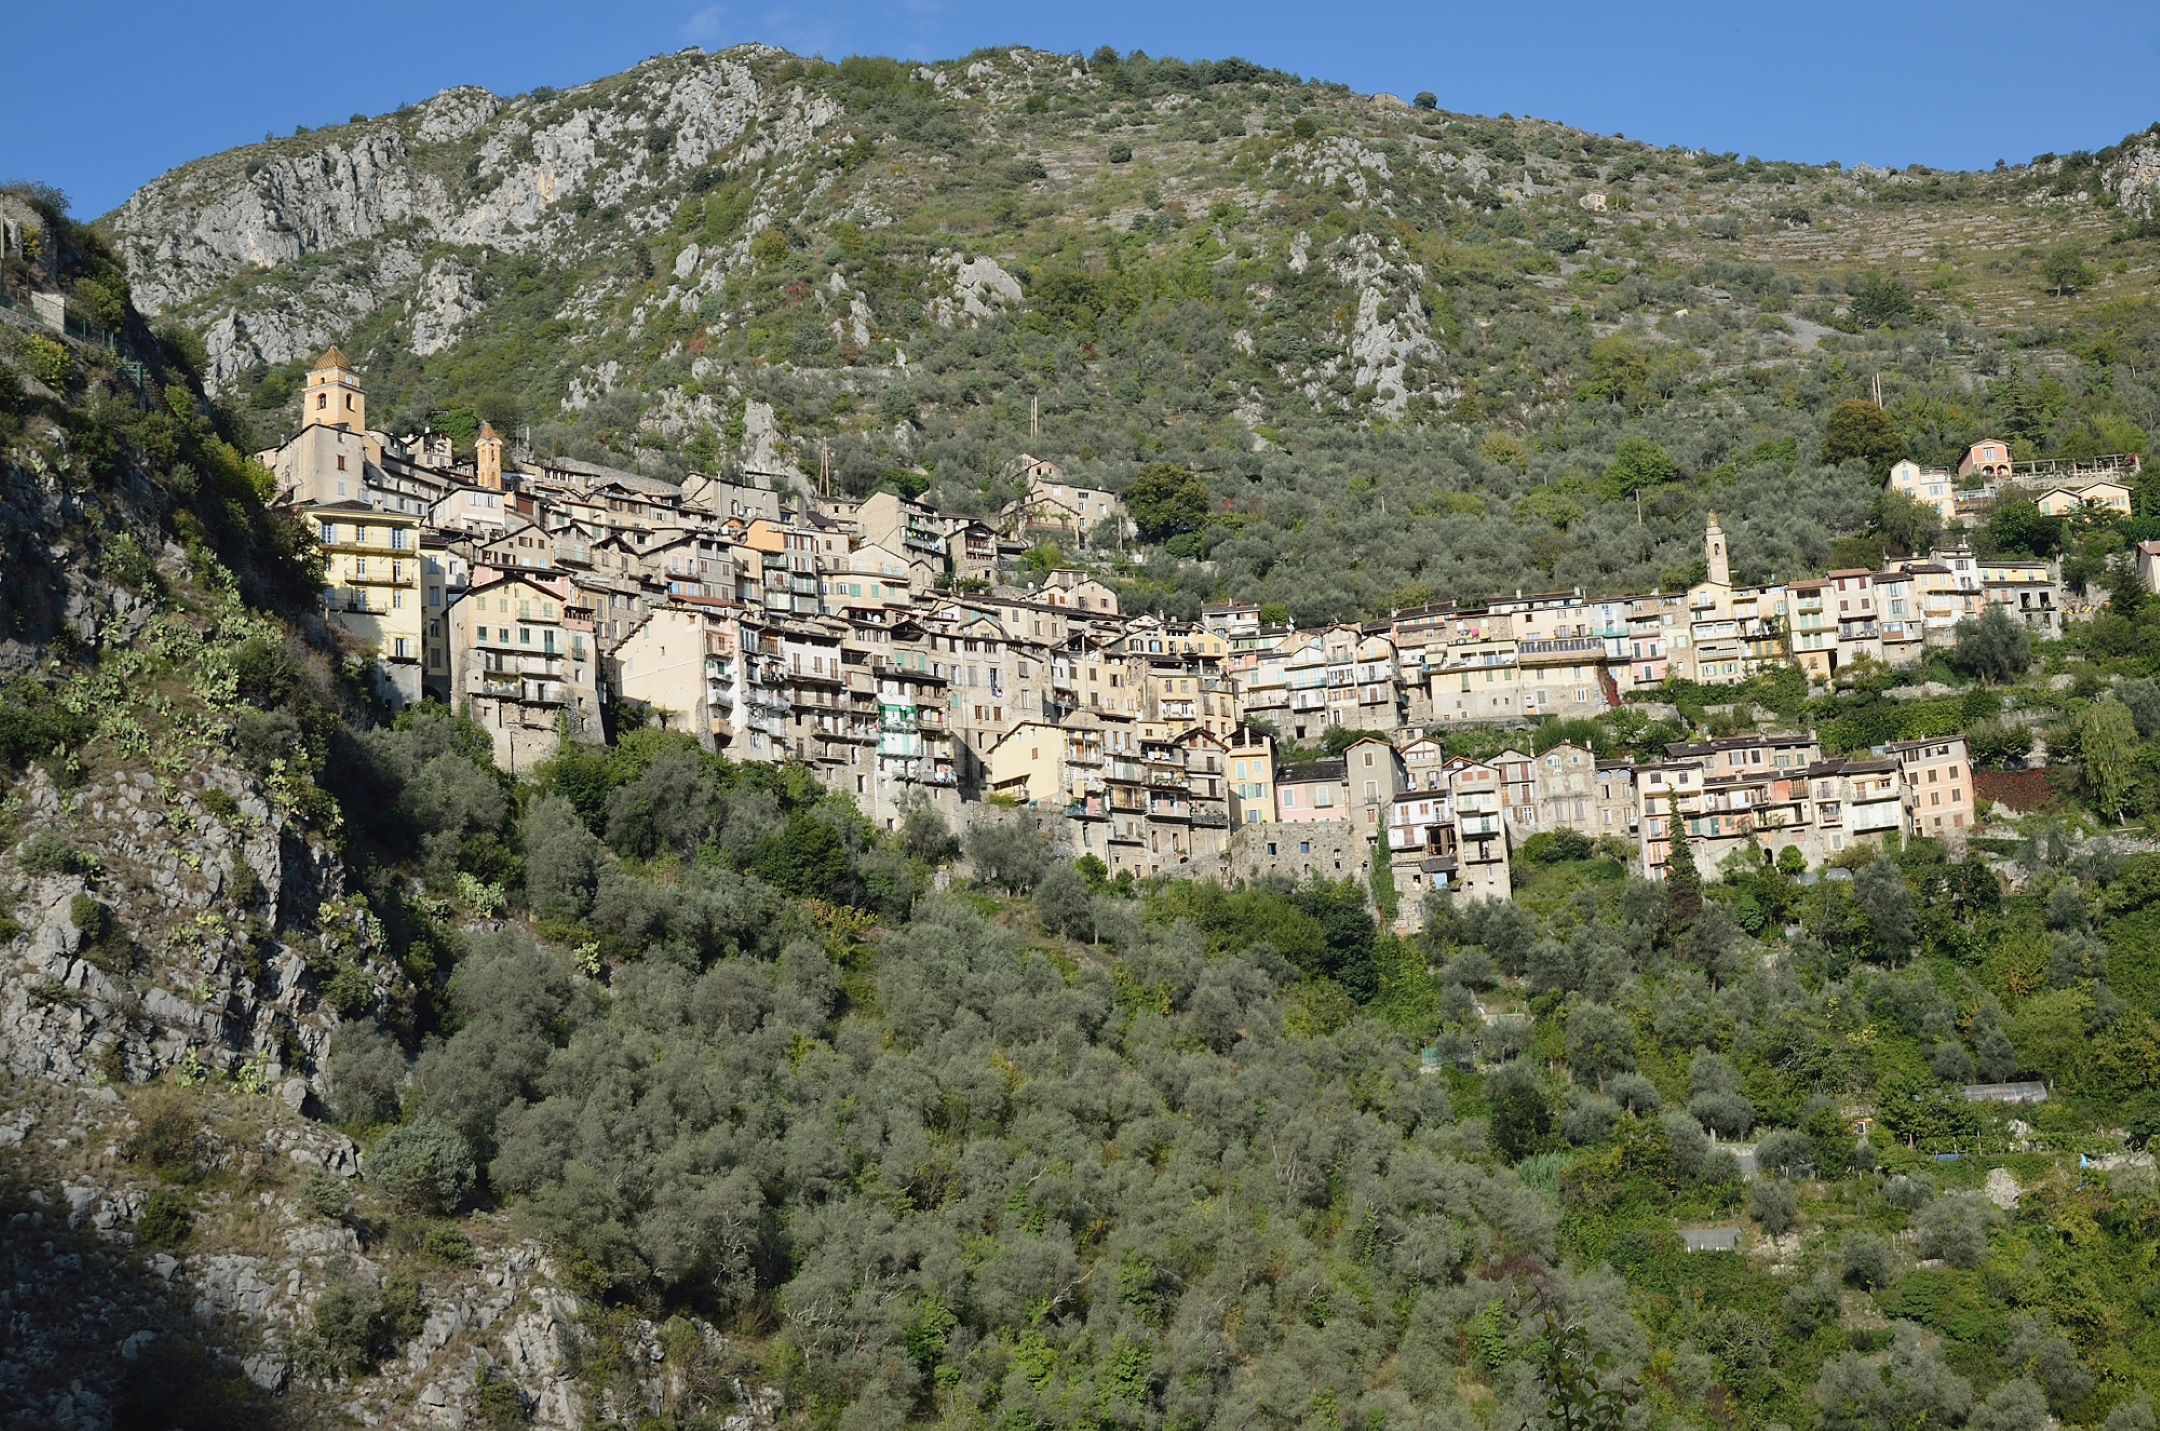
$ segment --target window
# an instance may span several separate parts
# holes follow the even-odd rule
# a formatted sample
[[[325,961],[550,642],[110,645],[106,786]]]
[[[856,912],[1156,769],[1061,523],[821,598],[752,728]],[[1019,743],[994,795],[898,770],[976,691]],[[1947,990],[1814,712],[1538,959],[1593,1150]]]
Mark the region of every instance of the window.
[[[342,472],[347,471],[347,458],[343,454],[336,457],[336,470]]]
[[[336,523],[329,521],[322,521],[319,525],[319,541],[325,545],[335,545],[338,539]]]
[[[318,393],[316,406],[318,410],[323,410],[327,408],[327,394]]]

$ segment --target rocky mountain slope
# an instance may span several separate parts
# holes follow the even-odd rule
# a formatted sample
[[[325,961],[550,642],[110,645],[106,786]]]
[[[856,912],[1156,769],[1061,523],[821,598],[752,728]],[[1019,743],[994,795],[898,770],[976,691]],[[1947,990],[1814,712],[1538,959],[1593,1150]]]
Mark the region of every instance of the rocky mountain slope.
[[[585,1380],[588,1310],[537,1246],[499,1219],[419,1248],[396,1240],[354,1140],[324,1123],[334,1033],[351,1019],[407,1030],[426,1019],[432,977],[389,880],[365,872],[365,843],[346,827],[337,795],[369,716],[348,693],[339,656],[310,612],[305,537],[263,507],[253,477],[187,369],[121,302],[112,329],[47,330],[32,303],[0,305],[0,694],[0,1327],[0,1421],[25,1426],[473,1425],[492,1412],[560,1427],[696,1404],[683,1379],[706,1353],[700,1332],[661,1351],[658,1328],[624,1322],[625,1366],[603,1408]],[[4,255],[10,298],[126,291],[109,254],[28,195],[0,191],[0,218],[27,239]]]
[[[1204,476],[1218,518],[1146,575],[1157,600],[1176,607],[1225,589],[1304,605],[1312,618],[1538,582],[1651,583],[1684,572],[1706,496],[1761,537],[1735,546],[1765,574],[1825,560],[1830,537],[1859,525],[1872,485],[1817,461],[1821,413],[1878,374],[1910,445],[1935,458],[2001,421],[1998,378],[2052,378],[2070,392],[2029,446],[2051,451],[2154,420],[2148,385],[2117,389],[2081,370],[2101,344],[2134,372],[2153,343],[2155,137],[1985,174],[1844,171],[1647,147],[1532,120],[1480,120],[1226,63],[998,51],[933,66],[856,59],[838,66],[747,48],[668,56],[581,89],[504,98],[458,89],[398,113],[205,158],[149,185],[105,222],[146,309],[200,336],[211,385],[278,431],[303,362],[333,340],[360,359],[393,420],[467,432],[479,416],[551,449],[675,470],[735,463],[801,473],[827,460],[845,488],[934,486],[947,506],[979,511],[1007,493],[996,480],[1023,446],[1116,488],[1148,461],[1173,460]],[[1598,482],[1625,430],[1654,437],[1695,481],[1642,523]],[[1351,572],[1318,585],[1280,571],[1288,530],[1334,533]],[[2052,287],[2041,270],[2064,250],[2091,258],[2086,282]],[[1903,296],[1887,310],[1860,300],[1870,278]]]

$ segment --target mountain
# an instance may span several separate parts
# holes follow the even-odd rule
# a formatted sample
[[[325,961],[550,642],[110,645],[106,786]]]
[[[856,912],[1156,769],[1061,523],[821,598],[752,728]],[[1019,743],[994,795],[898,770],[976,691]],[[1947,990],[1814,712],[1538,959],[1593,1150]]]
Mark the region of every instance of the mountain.
[[[1820,570],[1840,535],[1866,532],[1879,467],[1820,460],[1827,411],[1880,385],[1905,448],[1947,462],[1984,431],[2040,456],[2140,447],[2160,414],[2153,384],[2160,138],[1978,174],[1811,167],[1644,146],[1529,119],[1476,119],[1277,75],[1249,65],[999,51],[932,66],[856,59],[837,66],[748,48],[667,56],[587,87],[504,99],[464,88],[400,112],[206,158],[152,183],[104,222],[146,310],[200,338],[211,385],[269,433],[283,431],[302,364],[333,340],[356,357],[398,424],[436,423],[464,439],[480,417],[550,449],[670,471],[735,464],[801,474],[828,463],[842,488],[927,487],[948,508],[988,510],[1022,449],[1116,489],[1153,461],[1198,472],[1213,515],[1125,573],[1137,599],[1179,612],[1223,594],[1281,603],[1305,622],[1529,587],[1668,588],[1691,573],[1704,509],[1724,516],[1742,580]],[[1639,507],[1613,461],[1623,436],[1645,436],[1671,457]]]
[[[2149,140],[1991,175],[1850,175],[1643,149],[1530,122],[1469,120],[1225,66],[995,54],[950,66],[818,66],[762,51],[671,58],[569,96],[475,96],[183,170],[92,234],[27,195],[0,206],[0,1149],[0,1416],[38,1426],[1078,1425],[2149,1427],[2160,1382],[2153,1140],[2160,1128],[2160,855],[2110,825],[2160,812],[2160,606],[2138,594],[1977,685],[1949,661],[1816,697],[1786,678],[1675,696],[1673,734],[1697,739],[1805,716],[1855,752],[1921,722],[2019,765],[2042,739],[2056,767],[1987,773],[1972,841],[1843,849],[1819,870],[1742,858],[1651,885],[1613,843],[1558,829],[1523,839],[1511,902],[1446,904],[1415,938],[1378,927],[1365,878],[1226,888],[1060,863],[1017,812],[952,833],[926,810],[883,832],[798,766],[736,765],[653,728],[503,778],[481,731],[432,706],[383,725],[321,620],[306,538],[264,505],[244,422],[283,423],[282,373],[234,344],[338,338],[412,420],[524,422],[536,441],[647,461],[812,465],[979,506],[1020,444],[1117,485],[1199,478],[1209,501],[1099,564],[1169,607],[1232,591],[1316,617],[1526,580],[1646,585],[1691,562],[1701,508],[1724,514],[1740,572],[1864,552],[1889,441],[1938,462],[1983,428],[2034,454],[2140,446],[2154,419]],[[1826,425],[1879,376],[1891,423],[1849,421],[1865,450],[1825,462]],[[1634,707],[1541,736],[1647,740],[1658,727]]]

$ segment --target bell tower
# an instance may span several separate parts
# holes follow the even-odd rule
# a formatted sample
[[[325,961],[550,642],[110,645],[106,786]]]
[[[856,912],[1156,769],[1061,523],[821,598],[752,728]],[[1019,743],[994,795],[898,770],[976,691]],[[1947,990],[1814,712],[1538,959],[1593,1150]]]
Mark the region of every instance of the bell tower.
[[[503,439],[489,423],[482,421],[475,443],[475,472],[477,485],[486,490],[501,491],[503,487]]]
[[[1715,512],[1708,514],[1705,532],[1705,554],[1707,570],[1707,580],[1710,584],[1729,587],[1731,582],[1726,539]]]
[[[365,394],[358,375],[340,349],[334,346],[325,352],[307,376],[304,399],[302,426],[320,425],[338,428],[358,434],[366,432]]]

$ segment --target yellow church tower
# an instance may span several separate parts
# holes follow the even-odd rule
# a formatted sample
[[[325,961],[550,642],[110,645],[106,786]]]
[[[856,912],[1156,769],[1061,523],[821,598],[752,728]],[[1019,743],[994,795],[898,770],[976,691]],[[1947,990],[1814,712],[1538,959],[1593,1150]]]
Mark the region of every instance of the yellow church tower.
[[[339,347],[331,346],[307,375],[302,425],[324,425],[355,433],[365,433],[367,429],[364,391],[358,375]]]
[[[1714,511],[1708,514],[1705,534],[1705,550],[1708,584],[1729,587],[1731,583],[1726,539]]]
[[[503,488],[503,440],[491,424],[482,421],[475,444],[476,460],[476,483],[480,488],[500,492]]]

